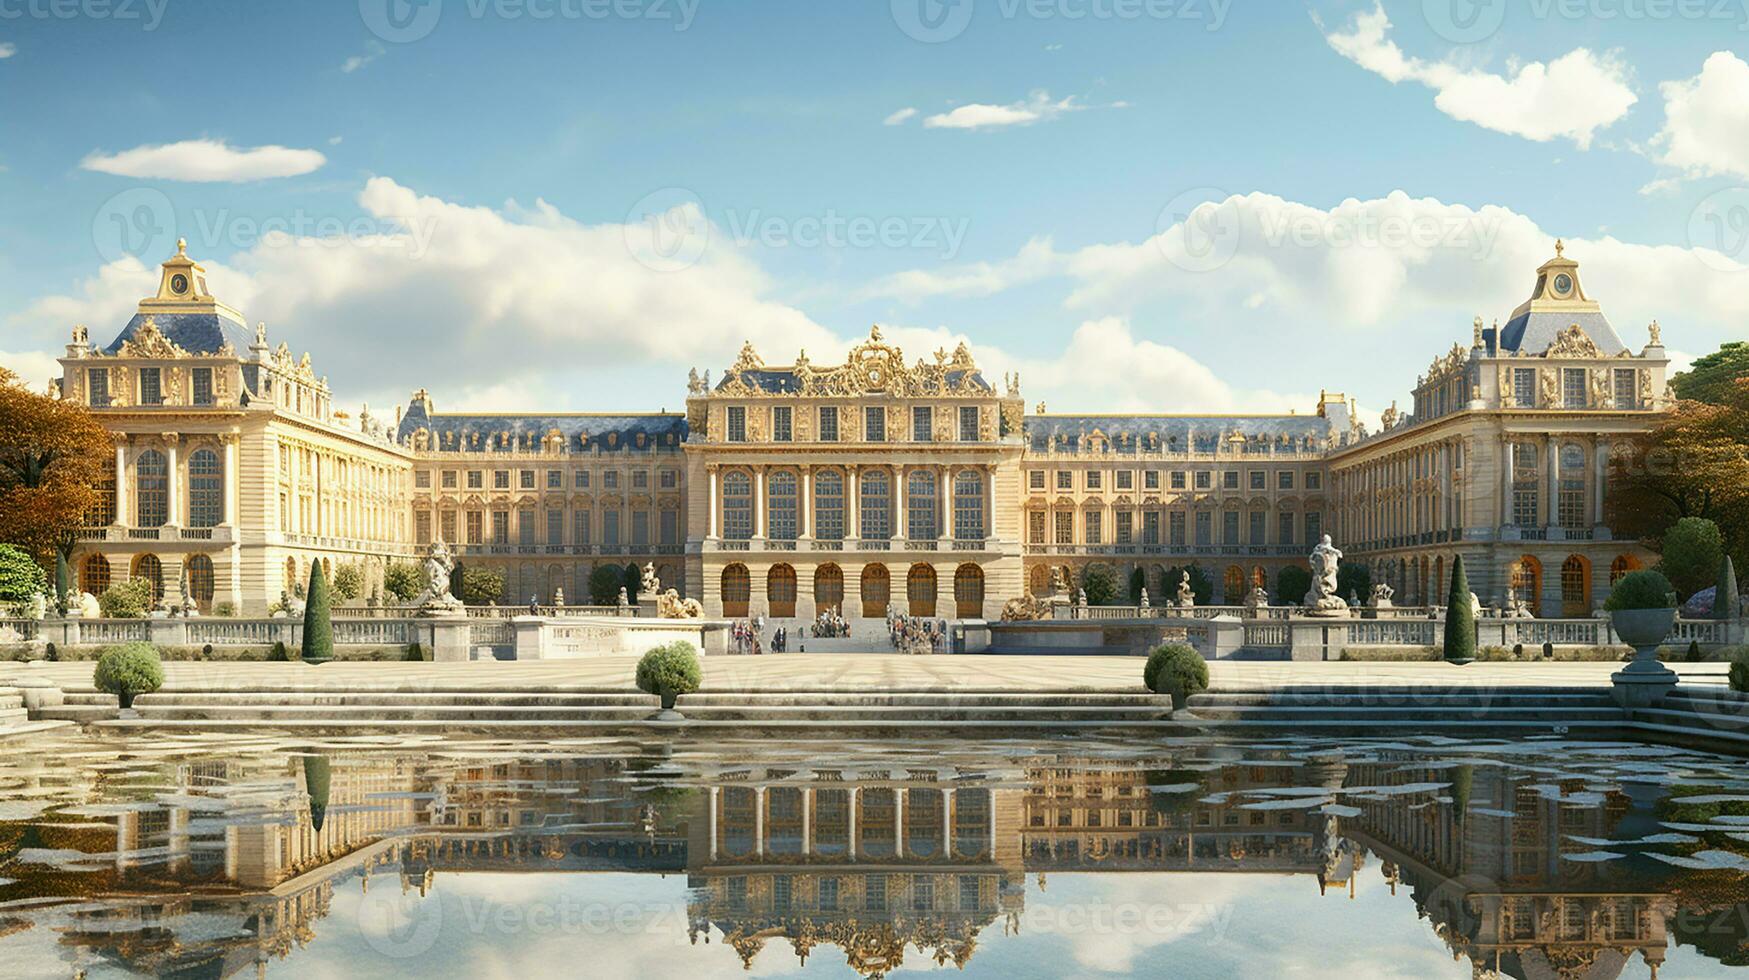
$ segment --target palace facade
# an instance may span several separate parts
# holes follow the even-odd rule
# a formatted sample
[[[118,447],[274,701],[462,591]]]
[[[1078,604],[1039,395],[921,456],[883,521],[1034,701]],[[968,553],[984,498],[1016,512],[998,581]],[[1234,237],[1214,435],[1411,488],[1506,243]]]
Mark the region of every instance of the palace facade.
[[[106,347],[78,326],[61,362],[60,396],[86,404],[116,438],[115,474],[73,557],[86,592],[141,575],[165,601],[258,615],[307,577],[311,561],[360,569],[363,597],[380,591],[386,566],[444,540],[465,564],[503,572],[505,603],[587,601],[589,575],[600,566],[653,563],[662,582],[702,601],[709,616],[881,618],[890,609],[946,618],[996,618],[1006,600],[1107,564],[1124,584],[1138,571],[1152,597],[1172,592],[1166,569],[1197,564],[1215,581],[1215,602],[1237,603],[1257,585],[1267,589],[1325,533],[1408,603],[1441,602],[1450,561],[1462,555],[1473,590],[1494,603],[1511,587],[1542,616],[1588,616],[1616,577],[1650,559],[1637,542],[1617,540],[1604,519],[1612,449],[1651,425],[1665,404],[1667,358],[1655,323],[1638,351],[1621,340],[1558,243],[1523,306],[1437,358],[1415,385],[1413,411],[1387,410],[1381,432],[1368,432],[1347,397],[1327,391],[1302,415],[1094,415],[1027,412],[1017,377],[986,379],[967,346],[911,361],[876,330],[840,364],[766,364],[750,344],[718,380],[692,373],[683,414],[445,414],[423,389],[391,421],[340,411],[312,363],[208,293],[202,268],[181,249],[162,266],[161,285]]]

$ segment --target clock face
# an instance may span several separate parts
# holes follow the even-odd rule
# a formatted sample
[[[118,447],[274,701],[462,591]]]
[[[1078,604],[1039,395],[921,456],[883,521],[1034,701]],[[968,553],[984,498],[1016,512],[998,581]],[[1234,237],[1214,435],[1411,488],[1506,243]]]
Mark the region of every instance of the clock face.
[[[1563,295],[1570,293],[1574,282],[1568,274],[1563,273],[1556,276],[1554,282],[1554,288],[1556,293]]]
[[[180,294],[186,292],[188,287],[188,280],[186,276],[181,274],[175,274],[171,280],[171,287],[174,292]]]

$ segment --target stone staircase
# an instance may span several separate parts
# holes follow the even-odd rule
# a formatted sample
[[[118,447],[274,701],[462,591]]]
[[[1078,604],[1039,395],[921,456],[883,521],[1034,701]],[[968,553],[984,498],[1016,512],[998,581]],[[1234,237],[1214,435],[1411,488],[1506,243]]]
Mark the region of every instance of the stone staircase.
[[[0,742],[69,726],[65,721],[33,720],[25,705],[24,695],[18,688],[10,686],[0,686]]]
[[[1326,733],[1453,732],[1498,734],[1573,733],[1623,731],[1629,727],[1627,714],[1613,702],[1608,688],[1518,687],[1488,689],[1472,687],[1387,688],[1363,686],[1337,686],[1311,689],[1231,690],[1192,696],[1177,718],[1182,723],[1206,730],[1259,730]]]

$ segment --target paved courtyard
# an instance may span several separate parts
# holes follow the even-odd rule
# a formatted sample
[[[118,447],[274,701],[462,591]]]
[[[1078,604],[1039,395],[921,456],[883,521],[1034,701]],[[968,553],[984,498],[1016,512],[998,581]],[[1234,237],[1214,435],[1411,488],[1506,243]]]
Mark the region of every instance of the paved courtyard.
[[[704,691],[833,691],[1140,691],[1143,660],[1132,657],[1080,656],[913,656],[893,654],[780,654],[704,658]],[[517,689],[632,690],[636,655],[608,655],[570,660],[436,664],[388,663],[336,663],[314,666],[299,663],[171,662],[165,663],[166,691],[322,689],[357,691],[375,689],[478,691]],[[1210,664],[1213,690],[1342,685],[1515,687],[1520,686],[1605,687],[1619,663],[1477,663],[1459,667],[1435,662],[1406,663],[1217,661]],[[19,677],[46,677],[71,690],[89,689],[93,662],[0,664],[0,687]],[[1672,664],[1689,684],[1724,685],[1727,667],[1724,663]]]

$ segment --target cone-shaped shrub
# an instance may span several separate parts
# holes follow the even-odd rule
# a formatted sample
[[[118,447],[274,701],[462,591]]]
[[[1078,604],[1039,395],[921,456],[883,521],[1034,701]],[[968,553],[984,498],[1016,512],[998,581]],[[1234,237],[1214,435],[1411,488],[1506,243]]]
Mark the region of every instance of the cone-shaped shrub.
[[[1460,555],[1453,560],[1446,612],[1443,643],[1443,657],[1449,661],[1472,661],[1476,655],[1477,631],[1474,614],[1470,599],[1470,591]]]
[[[1740,602],[1737,580],[1732,559],[1728,554],[1722,561],[1718,578],[1713,609],[1715,619],[1734,620],[1740,616]]]
[[[313,829],[318,832],[322,830],[330,798],[331,769],[330,762],[326,757],[318,755],[304,757],[304,774],[306,790],[310,800],[310,809]]]
[[[55,567],[55,593],[54,598],[57,613],[64,615],[67,608],[72,579],[65,553],[57,549]]]
[[[303,624],[302,660],[319,662],[333,659],[333,647],[330,590],[320,561],[312,561]]]

